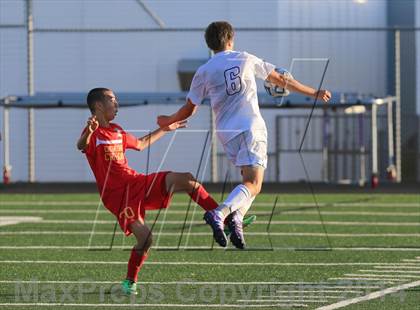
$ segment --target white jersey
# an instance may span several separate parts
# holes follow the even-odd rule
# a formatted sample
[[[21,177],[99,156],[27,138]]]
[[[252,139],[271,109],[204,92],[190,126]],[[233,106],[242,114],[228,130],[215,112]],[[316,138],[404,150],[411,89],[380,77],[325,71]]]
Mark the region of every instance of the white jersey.
[[[266,62],[255,56],[245,52],[229,51],[223,51],[216,54],[197,70],[191,84],[190,90],[187,96],[193,104],[197,105],[201,104],[204,98],[209,98],[213,110],[216,118],[216,128],[219,139],[224,144],[242,132],[249,130],[266,132],[266,126],[259,109],[257,94],[257,88],[255,77],[265,80],[271,72],[275,69],[274,65]]]

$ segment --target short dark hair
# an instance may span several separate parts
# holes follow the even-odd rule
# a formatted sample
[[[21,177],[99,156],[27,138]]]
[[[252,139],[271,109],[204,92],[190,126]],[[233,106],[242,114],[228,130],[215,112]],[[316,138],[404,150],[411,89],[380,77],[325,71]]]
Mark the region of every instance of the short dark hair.
[[[216,51],[220,51],[224,49],[229,41],[233,39],[234,35],[234,30],[231,24],[225,21],[216,21],[208,25],[205,32],[205,38],[207,45],[211,50]]]
[[[104,102],[105,96],[105,92],[110,91],[112,91],[110,89],[106,88],[95,88],[90,90],[87,96],[87,105],[88,105],[91,112],[94,113],[95,111],[95,102],[100,101],[100,102]]]

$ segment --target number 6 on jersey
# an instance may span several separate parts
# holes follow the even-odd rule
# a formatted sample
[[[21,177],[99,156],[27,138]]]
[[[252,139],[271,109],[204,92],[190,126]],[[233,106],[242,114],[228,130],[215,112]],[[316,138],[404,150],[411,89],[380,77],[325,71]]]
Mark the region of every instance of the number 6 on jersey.
[[[225,80],[226,84],[226,91],[229,96],[233,95],[241,91],[241,87],[242,87],[241,83],[241,79],[239,75],[240,73],[240,69],[237,65],[224,71]]]

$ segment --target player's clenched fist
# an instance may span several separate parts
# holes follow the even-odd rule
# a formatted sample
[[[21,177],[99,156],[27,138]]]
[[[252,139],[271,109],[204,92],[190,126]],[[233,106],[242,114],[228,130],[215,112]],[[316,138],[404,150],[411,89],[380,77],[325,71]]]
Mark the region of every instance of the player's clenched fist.
[[[321,90],[319,91],[318,91],[317,95],[318,99],[320,99],[324,101],[324,102],[328,102],[331,98],[331,93],[327,90]]]
[[[93,133],[99,126],[99,122],[97,120],[95,115],[93,116],[92,116],[88,119],[87,124],[88,129],[90,133]]]

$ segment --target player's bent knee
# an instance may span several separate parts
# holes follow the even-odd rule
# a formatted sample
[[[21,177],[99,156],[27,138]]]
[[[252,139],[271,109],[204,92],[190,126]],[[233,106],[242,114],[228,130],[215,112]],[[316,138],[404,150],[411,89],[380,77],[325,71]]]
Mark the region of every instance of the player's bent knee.
[[[188,190],[192,190],[198,187],[200,184],[191,173],[185,173],[186,183],[186,189]]]
[[[195,181],[195,179],[193,175],[189,172],[185,173],[184,174],[187,181]]]
[[[140,240],[137,240],[136,251],[137,251],[139,255],[144,255],[148,252],[152,245],[153,241],[152,233],[150,232],[149,234]]]

